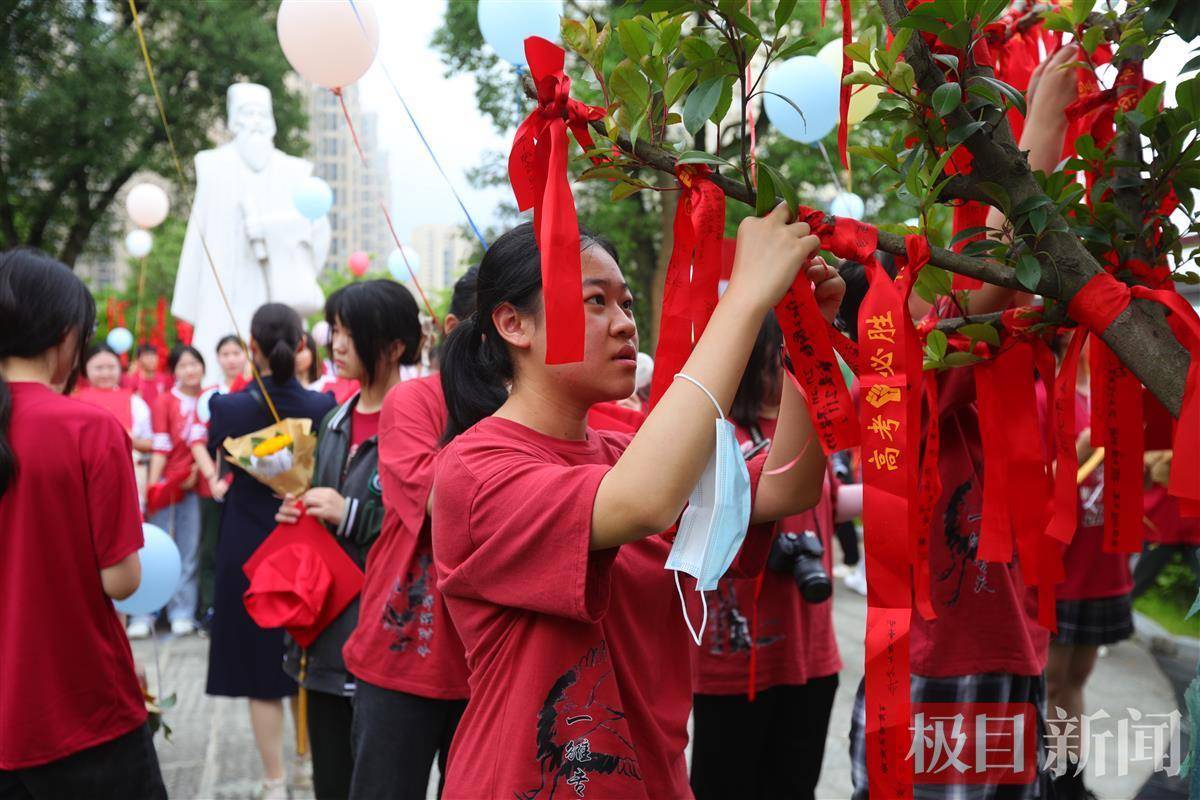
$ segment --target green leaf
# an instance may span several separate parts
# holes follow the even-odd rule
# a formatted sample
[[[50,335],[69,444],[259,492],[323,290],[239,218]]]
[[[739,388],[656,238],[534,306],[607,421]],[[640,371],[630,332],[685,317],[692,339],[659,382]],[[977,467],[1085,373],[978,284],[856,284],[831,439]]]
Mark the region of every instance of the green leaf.
[[[850,57],[852,61],[864,64],[870,63],[870,47],[866,42],[860,41],[855,41],[844,48],[844,53]]]
[[[726,167],[731,166],[730,162],[712,154],[703,151],[691,150],[685,152],[678,157],[676,164],[705,164],[719,167],[724,166]]]
[[[999,335],[996,329],[991,325],[979,323],[965,325],[958,329],[958,332],[973,340],[983,341],[994,346],[999,346],[1000,342]]]
[[[1159,31],[1176,6],[1177,0],[1153,0],[1142,18],[1142,27],[1146,34],[1153,35]]]
[[[762,217],[769,213],[775,206],[776,194],[770,170],[759,169],[757,175],[756,215]]]
[[[636,148],[637,141],[641,133],[647,122],[647,118],[644,116],[639,116],[633,123],[629,131],[629,136],[631,148]]]
[[[1040,235],[1045,229],[1048,218],[1048,211],[1044,208],[1037,208],[1029,214],[1028,218],[1030,226],[1036,234]]]
[[[961,352],[951,352],[944,357],[943,362],[947,367],[960,367],[972,365],[981,362],[981,358],[971,353]]]
[[[992,77],[986,76],[978,76],[977,79],[983,82],[987,85],[995,89],[1005,96],[1013,106],[1017,108],[1023,116],[1026,112],[1026,103],[1024,95],[1012,86],[1002,81]]]
[[[887,86],[886,82],[872,73],[867,71],[855,71],[846,75],[842,80],[842,85],[852,85],[867,84],[881,86]]]
[[[1175,100],[1178,107],[1185,110],[1194,117],[1200,116],[1200,75],[1178,84],[1175,91]]]
[[[941,20],[925,16],[919,16],[913,13],[911,13],[899,21],[896,26],[897,30],[913,29],[936,34],[946,30],[946,25]]]
[[[816,44],[811,37],[803,36],[789,42],[785,48],[777,54],[776,60],[781,61],[803,53],[814,48]]]
[[[775,10],[774,19],[775,25],[777,29],[781,29],[791,20],[796,4],[796,0],[780,0]]]
[[[732,103],[734,82],[728,79],[723,86],[716,107],[709,118],[714,124],[719,124],[728,111]]]
[[[945,117],[960,105],[961,99],[961,88],[958,82],[948,82],[939,86],[934,92],[931,99],[935,111],[939,117]]]
[[[964,50],[970,42],[971,29],[969,25],[960,22],[956,24],[951,28],[945,29],[938,33],[938,39],[947,46],[955,50]]]
[[[962,143],[972,135],[984,127],[985,123],[981,121],[974,121],[956,128],[949,133],[947,139],[948,146],[955,146]]]
[[[611,201],[618,201],[633,195],[644,188],[643,186],[636,184],[624,182],[619,182],[613,189],[611,193]]]
[[[952,278],[949,272],[929,263],[919,272],[917,281],[914,285],[914,289],[920,297],[932,304],[938,296],[947,295],[952,291]]]
[[[582,23],[564,16],[561,21],[561,34],[563,42],[567,44],[570,49],[580,55],[586,57],[591,47],[587,31]]]
[[[726,15],[734,24],[739,29],[746,34],[760,40],[762,39],[762,35],[756,23],[742,11],[734,9]]]
[[[911,65],[907,62],[897,62],[891,70],[889,77],[889,83],[896,88],[903,94],[907,94],[911,91],[915,84],[915,73]]]
[[[716,51],[703,39],[696,35],[692,35],[682,41],[679,48],[687,60],[693,64],[697,64],[712,60],[716,58]]]
[[[622,49],[631,61],[637,63],[643,57],[651,53],[651,42],[645,29],[634,19],[627,19],[620,22],[617,27],[618,39]]]
[[[640,116],[645,110],[649,101],[649,87],[645,78],[637,67],[626,59],[620,63],[613,71],[610,77],[609,87],[616,96],[624,102],[630,116]]]
[[[1011,212],[1012,216],[1016,217],[1020,217],[1028,214],[1035,209],[1051,204],[1052,201],[1044,195],[1038,194],[1026,198],[1019,203]]]
[[[688,96],[685,102],[683,112],[684,125],[689,133],[694,134],[702,128],[705,122],[716,108],[725,81],[725,77],[717,77],[706,81],[695,88]]]
[[[673,52],[679,39],[683,22],[682,17],[664,25],[662,29],[656,49],[657,54],[669,53]]]
[[[956,233],[951,240],[950,245],[952,247],[960,242],[965,241],[979,235],[986,234],[993,229],[985,225],[986,226],[972,226]]]
[[[926,348],[935,361],[941,361],[945,356],[948,344],[948,339],[944,332],[934,329],[929,332],[926,339]]]
[[[1104,27],[1097,25],[1086,30],[1082,38],[1082,45],[1084,50],[1090,54],[1094,52],[1099,44],[1105,39],[1105,32]]]
[[[937,54],[933,54],[933,58],[943,64],[954,73],[957,73],[959,68],[959,59],[956,55],[936,53]]]
[[[687,67],[670,75],[666,82],[664,89],[664,101],[667,107],[672,106],[687,89],[691,87],[697,76],[696,69]]]
[[[1171,275],[1171,279],[1176,282],[1191,285],[1200,285],[1200,273],[1192,272],[1176,272]]]
[[[1008,213],[1012,205],[1010,196],[1006,188],[999,184],[993,182],[985,181],[979,183],[979,188],[992,199],[997,203],[1000,209]]]
[[[791,184],[777,169],[758,161],[758,169],[761,170],[765,169],[769,171],[776,189],[778,193],[782,195],[784,200],[788,207],[790,213],[794,215],[798,209],[799,203],[798,195],[795,189]]]
[[[1036,291],[1041,278],[1042,272],[1041,265],[1037,258],[1027,253],[1021,256],[1016,266],[1016,276],[1020,284],[1031,291]]]

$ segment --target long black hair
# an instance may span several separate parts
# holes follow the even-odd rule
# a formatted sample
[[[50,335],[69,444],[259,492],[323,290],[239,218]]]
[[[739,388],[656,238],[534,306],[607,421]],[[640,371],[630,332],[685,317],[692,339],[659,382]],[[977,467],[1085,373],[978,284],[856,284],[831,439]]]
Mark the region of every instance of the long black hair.
[[[186,344],[177,344],[170,352],[168,356],[168,370],[173,375],[177,366],[183,355],[191,354],[198,361],[203,370],[205,367],[205,359],[198,349]]]
[[[340,326],[348,329],[366,378],[363,384],[373,384],[380,359],[395,342],[405,346],[398,363],[402,365],[411,365],[420,362],[422,330],[417,303],[410,292],[398,282],[382,279],[347,284],[329,296],[325,306],[325,317],[330,327]],[[314,351],[314,365],[318,359]]]
[[[479,266],[476,287],[476,305],[474,313],[462,320],[449,334],[444,344],[440,374],[448,412],[447,425],[441,441],[446,443],[498,409],[508,397],[507,385],[514,377],[514,367],[505,342],[494,327],[492,315],[497,306],[507,302],[522,314],[534,313],[540,308],[542,287],[539,252],[532,223],[525,223],[505,233],[490,245]],[[610,242],[580,228],[581,250],[597,245],[619,262],[618,254]]]
[[[765,396],[769,393],[773,395],[778,389],[778,382],[782,377],[780,370],[781,350],[783,339],[782,331],[773,312],[769,312],[764,318],[739,385],[728,416],[735,424],[747,430],[757,425]]]
[[[274,383],[281,386],[295,376],[295,355],[304,333],[300,317],[291,307],[277,303],[267,303],[257,309],[251,321],[251,338],[268,362],[271,372],[270,376]],[[314,360],[318,357],[314,352]]]
[[[68,267],[39,251],[27,248],[16,248],[0,253],[0,358],[33,358],[58,345],[73,331],[78,335],[78,342],[67,390],[73,382],[95,326],[96,310],[94,300],[84,284]],[[18,463],[7,435],[12,416],[12,396],[4,377],[0,374],[0,497],[4,494],[16,475]]]
[[[459,320],[464,320],[475,312],[479,269],[479,265],[472,265],[455,283],[453,289],[448,311]]]

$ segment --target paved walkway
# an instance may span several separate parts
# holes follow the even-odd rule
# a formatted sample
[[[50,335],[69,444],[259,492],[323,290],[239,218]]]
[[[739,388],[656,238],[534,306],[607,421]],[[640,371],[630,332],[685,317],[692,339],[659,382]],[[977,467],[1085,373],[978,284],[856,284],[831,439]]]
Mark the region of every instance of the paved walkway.
[[[207,697],[204,692],[208,640],[196,637],[174,640],[167,638],[159,641],[159,662],[164,690],[177,694],[178,704],[166,716],[174,732],[170,742],[157,738],[160,760],[169,795],[176,800],[254,798],[260,779],[260,768],[244,700]],[[1118,775],[1115,733],[1118,718],[1128,718],[1126,706],[1133,706],[1143,713],[1169,713],[1179,706],[1169,681],[1142,643],[1130,640],[1109,649],[1100,662],[1087,690],[1088,712],[1104,709],[1112,716],[1108,730],[1115,731],[1104,756],[1104,774],[1097,777],[1095,764],[1089,770],[1088,784],[1102,800],[1132,798],[1152,774],[1152,764],[1144,762],[1133,763],[1127,774]],[[865,601],[839,586],[834,598],[836,625],[844,666],[832,716],[823,772],[817,795],[824,800],[847,798],[851,789],[847,742],[853,697],[862,673]],[[146,666],[151,688],[155,687],[154,649],[148,640],[134,643],[135,657]],[[293,791],[293,798],[311,798],[311,790]],[[288,736],[289,765],[293,743]]]

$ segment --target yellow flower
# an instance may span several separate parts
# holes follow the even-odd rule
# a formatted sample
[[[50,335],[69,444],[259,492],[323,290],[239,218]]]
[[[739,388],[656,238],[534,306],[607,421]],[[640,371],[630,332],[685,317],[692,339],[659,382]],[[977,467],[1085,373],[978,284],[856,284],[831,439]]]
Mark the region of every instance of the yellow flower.
[[[279,434],[266,439],[253,448],[253,455],[257,458],[263,458],[276,453],[292,445],[293,441],[292,436],[285,434]]]

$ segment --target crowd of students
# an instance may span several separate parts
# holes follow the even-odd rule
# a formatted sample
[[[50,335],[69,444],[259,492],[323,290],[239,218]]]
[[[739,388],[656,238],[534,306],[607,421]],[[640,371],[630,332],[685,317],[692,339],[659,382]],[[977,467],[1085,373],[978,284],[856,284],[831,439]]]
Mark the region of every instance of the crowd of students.
[[[142,516],[173,534],[181,552],[184,579],[165,611],[173,634],[186,635],[211,606],[207,693],[246,699],[263,769],[263,797],[286,797],[283,701],[304,686],[316,797],[423,797],[436,759],[445,797],[814,797],[841,667],[830,600],[834,529],[861,514],[862,488],[836,475],[813,438],[806,400],[784,374],[780,330],[769,312],[801,271],[811,282],[821,313],[853,334],[865,287],[860,265],[829,266],[817,256],[818,240],[782,207],[740,224],[732,278],[689,359],[652,410],[644,402],[632,297],[614,248],[600,236],[580,232],[586,346],[580,363],[549,365],[538,247],[529,223],[505,232],[455,287],[433,373],[400,379],[421,360],[425,337],[413,295],[394,281],[360,281],[330,295],[325,310],[334,380],[325,375],[317,343],[289,307],[269,303],[254,313],[247,345],[229,336],[209,355],[181,345],[169,354],[167,380],[157,372],[158,353],[139,351],[123,386],[117,354],[88,342],[96,317],[91,295],[66,267],[33,250],[0,255],[0,797],[165,797],[127,636],[151,635],[155,619],[133,619],[125,632],[110,602],[136,590]],[[1129,636],[1131,576],[1125,559],[1101,553],[1094,478],[1081,486],[1080,530],[1067,553],[1056,640],[1037,625],[1019,563],[983,563],[975,557],[982,506],[982,453],[970,371],[939,375],[942,487],[929,536],[935,620],[912,616],[911,653],[913,702],[1027,702],[1078,711],[1098,647]],[[303,649],[279,628],[259,628],[242,602],[250,582],[242,568],[278,525],[318,519],[338,548],[366,573],[360,594]],[[221,442],[269,426],[272,405],[281,417],[310,420],[318,438],[312,488],[282,498],[243,470],[223,464]],[[1069,89],[1065,71],[1038,71],[1022,144],[1035,168],[1052,169]],[[1077,776],[1056,785],[980,786],[971,797],[1085,796]],[[863,692],[859,686],[851,734],[855,797],[867,797]],[[1014,294],[993,286],[972,294],[972,314],[1009,306]],[[221,362],[221,385],[203,387],[205,357]],[[149,454],[148,474],[139,490],[133,455]],[[70,625],[38,624],[43,608]],[[920,796],[941,796],[946,786],[919,786]],[[263,383],[247,379],[246,352]],[[88,386],[69,397],[78,372]]]

